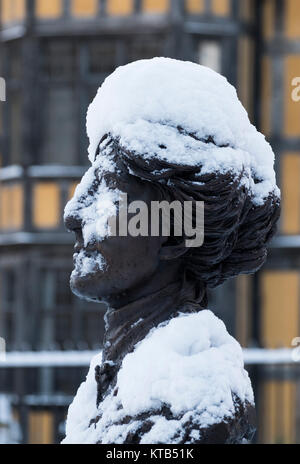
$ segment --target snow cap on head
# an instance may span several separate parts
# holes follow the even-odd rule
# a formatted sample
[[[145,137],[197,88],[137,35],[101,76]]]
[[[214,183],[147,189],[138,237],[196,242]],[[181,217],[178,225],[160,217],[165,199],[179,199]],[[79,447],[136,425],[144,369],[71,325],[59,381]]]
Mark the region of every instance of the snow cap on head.
[[[227,79],[209,68],[190,62],[160,57],[147,60],[140,60],[118,68],[104,81],[88,110],[87,119],[87,130],[90,142],[89,151],[89,159],[93,163],[100,140],[104,135],[109,133],[119,140],[120,145],[146,158],[154,157],[178,164],[202,166],[201,172],[222,172],[231,171],[239,173],[243,170],[248,174],[245,180],[253,194],[253,201],[259,204],[272,192],[279,197],[279,191],[276,185],[274,167],[274,153],[263,135],[250,123],[247,113],[238,99],[235,88],[228,83]]]

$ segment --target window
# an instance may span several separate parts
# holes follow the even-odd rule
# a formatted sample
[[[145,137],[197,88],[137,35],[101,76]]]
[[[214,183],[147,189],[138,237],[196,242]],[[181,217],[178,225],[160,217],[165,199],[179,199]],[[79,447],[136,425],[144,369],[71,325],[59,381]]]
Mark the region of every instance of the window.
[[[21,49],[21,45],[19,41],[14,41],[8,45],[8,52],[9,60],[8,58],[9,74],[9,78],[12,79],[20,79],[22,76],[22,62]]]
[[[43,54],[45,59],[44,64],[44,70],[47,76],[51,79],[57,79],[64,80],[62,79],[72,80],[75,72],[77,72],[76,65],[76,50],[74,42],[59,40],[61,41],[55,40],[46,43],[45,45]]]
[[[1,45],[1,75],[6,79],[6,91],[7,95],[5,104],[1,104],[2,118],[1,124],[2,126],[2,139],[1,154],[3,157],[3,165],[8,164],[20,164],[22,160],[22,147],[23,125],[23,99],[21,87],[22,75],[22,65],[21,44],[19,40],[15,40]]]
[[[5,284],[3,290],[3,291],[5,295],[5,306],[6,310],[10,310],[13,304],[14,304],[16,288],[16,276],[14,270],[10,269],[8,269],[3,271],[4,273],[4,280]]]
[[[88,144],[85,127],[86,113],[88,106],[105,78],[114,71],[117,66],[140,59],[163,55],[163,40],[161,36],[150,35],[143,38],[139,36],[132,39],[126,39],[122,37],[108,37],[67,39],[45,39],[42,43],[41,51],[43,61],[42,96],[43,105],[41,127],[41,146],[39,163],[46,164],[62,164],[66,165],[87,164],[88,158],[86,153]]]
[[[236,306],[236,292],[235,294],[236,279],[229,279],[222,285],[212,290],[208,290],[208,308],[213,311],[216,316],[222,319],[225,324],[228,331],[231,335],[235,336],[235,326],[236,310],[240,310]]]
[[[77,97],[74,87],[71,85],[53,86],[47,92],[45,104],[44,127],[44,141],[41,153],[41,160],[42,164],[56,164],[71,165],[76,164],[76,160],[78,149],[77,131],[78,119]]]
[[[44,268],[38,273],[41,277],[41,282],[39,288],[39,300],[40,304],[37,309],[37,316],[40,320],[37,325],[40,329],[36,336],[35,345],[41,349],[54,349],[63,350],[86,349],[100,348],[103,336],[103,313],[101,305],[80,300],[72,294],[69,284],[71,269],[64,267],[53,267],[51,262],[49,268]]]
[[[17,90],[10,90],[8,96],[10,115],[9,125],[10,129],[10,164],[21,164],[22,152],[22,123],[23,119],[22,112],[22,95],[21,91]]]
[[[113,72],[116,67],[116,41],[112,39],[109,40],[100,38],[96,41],[92,41],[88,44],[89,60],[89,72],[94,75],[109,74]]]
[[[65,306],[72,305],[73,301],[73,299],[71,291],[69,287],[70,285],[70,274],[69,270],[59,270],[56,274],[56,305],[59,306]]]
[[[6,343],[6,349],[10,351],[13,347],[14,342],[15,320],[15,314],[16,286],[16,274],[14,270],[10,268],[2,267],[0,274],[1,283],[0,294],[0,303],[1,323],[0,336],[4,338]]]
[[[101,311],[101,307],[98,303],[97,307],[96,305],[91,306],[82,312],[83,325],[82,330],[82,339],[89,349],[100,349],[102,341],[103,333],[103,312]]]
[[[131,62],[142,59],[149,59],[157,56],[161,56],[163,53],[163,44],[161,39],[153,37],[146,38],[148,39],[137,38],[129,43],[128,52],[128,61]]]
[[[221,56],[222,54],[220,41],[208,40],[203,40],[198,43],[197,58],[197,62],[202,65],[206,66],[212,69],[217,72],[222,73],[222,65]]]

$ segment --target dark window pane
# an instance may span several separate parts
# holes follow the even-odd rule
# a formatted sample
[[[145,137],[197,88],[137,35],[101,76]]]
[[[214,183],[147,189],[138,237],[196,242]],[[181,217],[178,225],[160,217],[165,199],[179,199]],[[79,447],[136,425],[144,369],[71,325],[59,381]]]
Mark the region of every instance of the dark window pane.
[[[88,367],[81,368],[79,367],[72,368],[72,367],[55,368],[54,372],[54,391],[61,392],[74,396],[79,384],[84,380],[86,376],[88,371]]]
[[[235,337],[235,325],[236,303],[236,283],[235,279],[230,279],[222,285],[212,290],[208,290],[208,306],[214,313],[218,317],[223,320],[229,333]]]
[[[22,120],[23,122],[22,113],[22,97],[20,91],[10,91],[7,99],[10,103],[9,110],[10,108],[10,164],[20,164],[22,155]]]
[[[38,339],[36,346],[41,349],[61,349],[65,350],[101,348],[104,329],[104,305],[79,300],[70,291],[69,281],[71,270],[66,267],[59,268],[41,269],[40,274],[41,278],[39,298],[40,305],[38,314],[39,320],[37,326],[39,330],[36,336]]]
[[[0,337],[4,337],[7,351],[13,349],[15,322],[16,296],[16,272],[12,269],[3,268],[0,275],[1,279],[0,306],[0,312],[1,310],[0,319],[1,323],[0,328]]]
[[[73,297],[71,292],[69,283],[70,279],[70,271],[59,271],[56,275],[56,304],[59,306],[68,306],[72,304]]]
[[[129,43],[129,48],[128,57],[130,62],[142,59],[147,59],[162,55],[162,41],[157,38],[150,38],[146,39],[138,39],[133,41]]]
[[[46,74],[51,78],[68,79],[73,79],[76,71],[76,51],[74,43],[66,41],[60,41],[54,40],[45,44],[44,55],[44,65]]]
[[[58,164],[69,165],[76,164],[77,156],[77,136],[78,132],[77,128],[78,124],[76,96],[75,91],[71,85],[67,85],[49,89],[45,112],[46,112],[44,124],[45,125],[44,140],[42,152],[42,164]]]
[[[74,345],[72,338],[72,320],[71,307],[70,310],[70,314],[55,314],[55,341],[59,344],[61,348],[66,349],[72,349]]]
[[[15,302],[16,294],[16,276],[14,271],[10,269],[8,270],[4,270],[3,272],[5,285],[3,285],[3,289],[5,297],[5,304],[6,310],[10,310],[11,308],[10,304],[11,305]]]
[[[7,312],[4,315],[4,328],[3,332],[1,329],[1,335],[5,340],[6,346],[6,350],[9,350],[8,351],[13,349],[13,340],[15,324],[15,319],[14,314]]]
[[[71,348],[71,344],[74,344],[72,338],[73,316],[75,314],[72,307],[72,295],[69,288],[69,278],[70,272],[63,269],[57,269],[54,268],[50,269],[42,270],[41,275],[40,296],[40,300],[42,304],[40,310],[42,320],[41,325],[39,346],[47,349],[52,348],[58,349]],[[65,344],[69,344],[68,348]]]
[[[103,334],[103,315],[100,311],[88,312],[83,313],[83,324],[82,341],[88,344],[89,349],[94,349],[101,346],[102,342]]]
[[[17,41],[8,45],[8,52],[9,60],[8,58],[9,68],[9,77],[13,79],[20,79],[22,76],[22,69],[21,52],[21,48],[20,43],[21,42]]]
[[[100,74],[105,73],[109,74],[115,70],[116,64],[116,44],[113,40],[108,41],[99,39],[100,40],[89,42],[89,72],[92,74]]]

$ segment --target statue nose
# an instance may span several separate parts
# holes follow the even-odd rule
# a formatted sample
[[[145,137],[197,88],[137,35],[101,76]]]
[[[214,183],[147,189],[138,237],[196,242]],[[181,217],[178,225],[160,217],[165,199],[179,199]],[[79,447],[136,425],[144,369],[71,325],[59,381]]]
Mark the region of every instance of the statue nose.
[[[70,231],[73,232],[75,232],[79,230],[80,230],[81,233],[82,227],[82,222],[80,217],[76,215],[77,216],[70,214],[66,216],[64,220],[66,228]]]
[[[75,234],[76,241],[75,242],[74,248],[75,252],[79,253],[82,248],[83,248],[84,244],[82,230],[81,226],[80,228],[74,228],[73,231]]]

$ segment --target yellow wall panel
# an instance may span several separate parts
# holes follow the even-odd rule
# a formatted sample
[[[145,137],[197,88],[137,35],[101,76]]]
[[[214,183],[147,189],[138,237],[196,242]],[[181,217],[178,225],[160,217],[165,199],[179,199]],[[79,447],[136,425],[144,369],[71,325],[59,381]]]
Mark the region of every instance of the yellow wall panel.
[[[254,0],[243,0],[238,2],[240,9],[240,15],[243,20],[248,21],[252,21],[254,17]]]
[[[296,394],[297,394],[295,382],[291,381],[282,381],[281,386],[281,396],[282,428],[281,427],[283,438],[282,436],[283,443],[287,444],[291,444],[295,443],[296,438],[295,434],[296,428],[296,415],[295,411],[296,399]]]
[[[53,182],[44,182],[42,183],[38,183],[34,186],[33,191],[33,221],[35,226],[39,228],[53,228],[57,227],[59,223],[60,213],[60,195],[59,188],[57,184]]]
[[[299,0],[285,0],[284,2],[286,10],[285,19],[285,30],[286,36],[290,39],[296,39],[300,38],[300,7]]]
[[[142,7],[143,11],[147,13],[163,13],[167,12],[169,8],[170,0],[143,0]]]
[[[215,15],[222,16],[227,16],[230,14],[231,0],[212,0],[211,5],[212,11]]]
[[[186,0],[186,9],[188,13],[196,14],[203,13],[205,9],[205,0]]]
[[[4,23],[10,22],[12,19],[12,4],[11,0],[2,0],[1,3],[1,19],[3,22]]]
[[[25,0],[1,0],[1,18],[4,24],[5,23],[13,21],[18,21],[24,19],[25,15],[26,5]]]
[[[97,7],[99,3],[98,0],[72,0],[71,11],[73,16],[84,17],[94,16],[97,12]]]
[[[23,20],[25,17],[26,9],[26,5],[25,1],[27,0],[14,0],[14,18],[17,20]]]
[[[54,419],[53,415],[49,412],[45,411],[33,411],[35,412],[30,412],[29,417],[29,444],[54,444]]]
[[[21,229],[23,225],[23,200],[24,202],[23,193],[23,188],[20,184],[16,184],[11,187],[11,228],[14,229]]]
[[[291,55],[286,57],[284,66],[285,70],[285,78],[284,101],[285,106],[284,117],[284,127],[285,135],[290,136],[300,136],[300,102],[294,101],[292,98],[292,92],[296,88],[292,86],[292,80],[296,77],[300,76],[300,55]]]
[[[296,418],[295,414],[296,394],[296,385],[294,381],[280,380],[270,380],[272,379],[264,381],[262,385],[262,400],[259,421],[259,427],[258,429],[260,437],[259,442],[266,444],[291,444],[295,442]]]
[[[275,30],[275,12],[276,0],[264,0],[263,5],[263,34],[266,39],[270,39],[273,38]]]
[[[0,191],[0,229],[4,230],[17,230],[22,228],[23,224],[23,189],[22,185],[13,183],[15,184],[2,185]]]
[[[239,39],[238,44],[238,54],[239,58],[238,65],[238,89],[239,97],[244,106],[248,112],[251,120],[253,109],[253,76],[252,72],[254,63],[253,64],[254,51],[253,42],[248,36],[244,36]]]
[[[252,303],[251,299],[252,295],[251,276],[245,275],[239,275],[236,280],[236,336],[239,342],[243,347],[247,347],[250,341],[251,329],[252,313],[251,309]]]
[[[0,196],[0,226],[2,230],[6,230],[10,228],[10,190],[8,186],[1,185]]]
[[[69,188],[69,193],[68,198],[71,199],[74,195],[75,190],[78,184],[78,182],[75,182],[71,184]]]
[[[132,0],[108,0],[107,3],[107,13],[110,15],[117,15],[122,16],[129,15],[134,12],[133,11],[134,5],[134,1]]]
[[[282,209],[281,218],[282,224],[281,229],[283,234],[300,234],[300,153],[287,153],[282,156],[282,164],[281,168],[282,180]]]
[[[260,395],[262,399],[262,407],[260,412],[259,421],[258,434],[259,432],[259,442],[265,444],[270,444],[275,442],[276,430],[276,404],[277,390],[275,381],[265,381],[261,386],[261,390]]]
[[[261,317],[261,337],[264,347],[268,348],[291,347],[292,339],[299,335],[299,273],[295,271],[265,271],[261,277],[261,294],[262,298]]]
[[[36,0],[36,14],[39,18],[43,19],[54,18],[61,16],[63,9],[62,0]]]
[[[272,80],[271,65],[271,61],[268,56],[264,56],[262,60],[261,79],[261,83],[262,87],[261,92],[261,102],[262,106],[261,119],[261,125],[262,131],[265,135],[269,135],[271,132],[271,115],[272,105],[271,101],[272,93]]]

